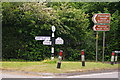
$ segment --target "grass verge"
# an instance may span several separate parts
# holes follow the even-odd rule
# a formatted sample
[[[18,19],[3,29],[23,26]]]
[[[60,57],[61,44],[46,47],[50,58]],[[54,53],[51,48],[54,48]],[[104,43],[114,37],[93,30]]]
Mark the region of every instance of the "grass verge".
[[[73,62],[63,61],[61,65],[61,69],[57,69],[56,66],[57,66],[57,62],[55,61],[52,62],[48,60],[49,61],[36,62],[0,62],[1,63],[2,63],[2,67],[1,65],[0,69],[7,70],[11,70],[22,71],[33,72],[52,73],[65,73],[76,72],[80,72],[93,70],[96,71],[94,70],[99,70],[103,69],[101,70],[108,69],[118,69],[118,64],[113,65],[99,62],[86,62],[86,66],[84,67],[81,66],[81,62]]]

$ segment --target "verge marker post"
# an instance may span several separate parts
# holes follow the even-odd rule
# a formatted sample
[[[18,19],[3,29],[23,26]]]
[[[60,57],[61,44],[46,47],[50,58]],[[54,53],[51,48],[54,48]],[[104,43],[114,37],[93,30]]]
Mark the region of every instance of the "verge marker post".
[[[114,65],[114,57],[115,53],[113,52],[112,51],[111,61],[111,65]]]
[[[61,63],[63,51],[61,49],[59,55],[58,59],[57,68],[60,68],[61,67]]]
[[[83,49],[81,52],[81,54],[82,66],[85,66],[85,55],[83,54],[85,54]]]
[[[116,53],[115,58],[115,64],[117,64],[118,53]]]

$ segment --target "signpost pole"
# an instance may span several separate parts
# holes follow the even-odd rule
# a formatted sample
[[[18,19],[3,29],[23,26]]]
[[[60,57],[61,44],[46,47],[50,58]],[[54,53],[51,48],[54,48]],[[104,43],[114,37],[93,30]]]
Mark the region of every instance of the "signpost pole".
[[[52,41],[51,52],[51,60],[55,59],[54,58],[54,31],[52,34]]]
[[[55,35],[54,34],[55,30],[55,26],[52,26],[52,41],[51,54],[51,60],[55,59],[54,58],[54,51],[55,39]]]
[[[61,44],[59,45],[64,44],[64,40],[60,37],[58,37],[55,41],[55,34],[54,33],[56,29],[55,26],[50,27],[52,28],[52,36],[51,37],[47,36],[37,36],[36,35],[35,40],[44,40],[43,43],[43,45],[51,45],[51,60],[55,59],[54,58],[54,48],[55,44]]]
[[[96,63],[98,60],[98,32],[96,32]]]
[[[103,32],[103,54],[102,61],[104,64],[104,57],[105,45],[105,32]]]
[[[104,31],[103,33],[103,53],[102,53],[102,62],[104,62],[104,51],[105,51],[105,31],[109,31],[110,30],[110,26],[109,23],[110,23],[110,14],[109,13],[98,13],[98,14],[94,14],[94,16],[92,17],[92,20],[96,24],[93,26],[93,29],[94,31]],[[98,41],[96,37],[96,61],[97,61],[97,41]],[[97,34],[97,33],[96,34]],[[96,35],[97,36],[97,35]]]

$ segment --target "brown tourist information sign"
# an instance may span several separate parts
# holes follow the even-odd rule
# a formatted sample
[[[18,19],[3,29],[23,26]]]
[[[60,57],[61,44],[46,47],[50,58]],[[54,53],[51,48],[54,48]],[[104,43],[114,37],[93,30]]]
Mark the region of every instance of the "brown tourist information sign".
[[[105,13],[101,13],[99,14],[94,14],[94,16],[92,18],[93,22],[96,23],[110,23],[110,14]]]
[[[92,21],[96,24],[93,26],[93,30],[96,31],[103,31],[103,52],[102,57],[103,55],[102,59],[102,62],[104,62],[104,57],[105,43],[105,31],[109,31],[110,29],[110,14],[108,13],[97,13],[99,14],[94,14],[92,18]],[[98,56],[97,58],[98,52],[98,32],[96,32],[96,61],[98,61]]]
[[[109,31],[110,29],[110,25],[94,25],[93,28],[94,31]]]

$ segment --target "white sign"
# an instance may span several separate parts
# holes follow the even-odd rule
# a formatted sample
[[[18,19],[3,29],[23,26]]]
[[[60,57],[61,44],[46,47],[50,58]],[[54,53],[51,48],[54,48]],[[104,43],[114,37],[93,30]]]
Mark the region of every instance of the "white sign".
[[[115,51],[115,53],[120,53],[120,51]]]
[[[52,31],[55,32],[55,26],[52,26]]]
[[[46,40],[42,42],[44,43],[42,44],[47,45],[51,45],[51,41],[47,40]]]
[[[36,35],[35,40],[50,40],[51,37],[47,36],[37,36]]]
[[[61,37],[57,37],[59,38],[55,39],[55,44],[64,44],[64,42],[62,38]]]

